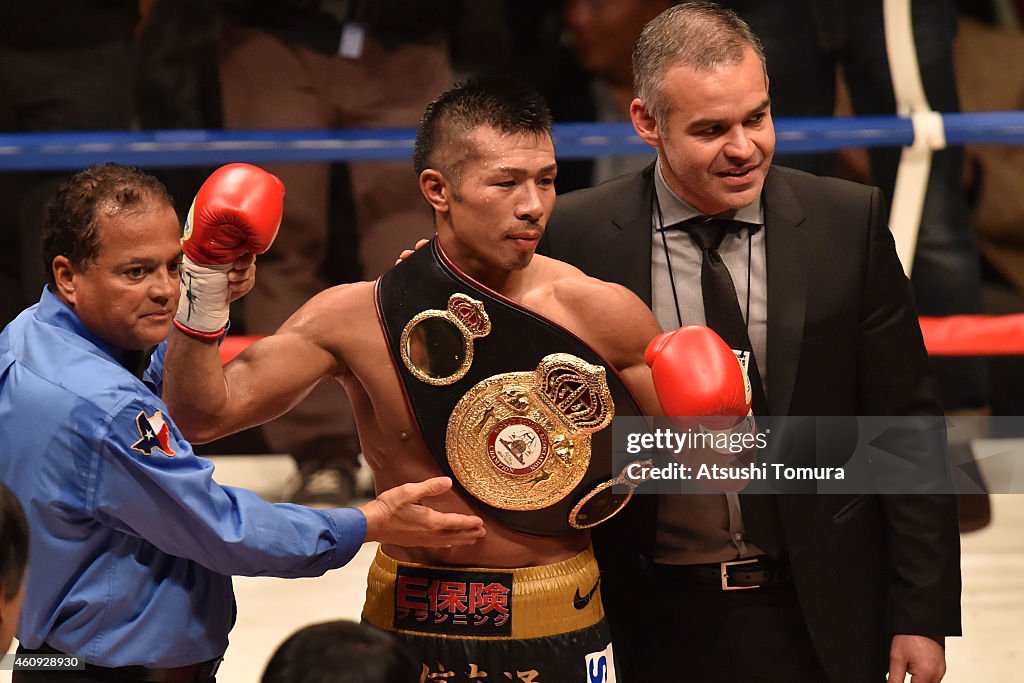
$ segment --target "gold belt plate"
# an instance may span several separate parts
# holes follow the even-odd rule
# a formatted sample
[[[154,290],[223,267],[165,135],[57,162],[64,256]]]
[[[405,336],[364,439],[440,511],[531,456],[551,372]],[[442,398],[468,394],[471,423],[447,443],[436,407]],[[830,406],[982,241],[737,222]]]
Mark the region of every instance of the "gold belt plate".
[[[461,398],[450,416],[446,436],[446,450],[451,469],[463,487],[480,500],[497,508],[512,510],[537,510],[559,502],[580,483],[589,468],[591,456],[591,434],[610,424],[615,410],[604,367],[591,364],[573,355],[560,353],[546,356],[533,371],[501,373],[480,381]]]

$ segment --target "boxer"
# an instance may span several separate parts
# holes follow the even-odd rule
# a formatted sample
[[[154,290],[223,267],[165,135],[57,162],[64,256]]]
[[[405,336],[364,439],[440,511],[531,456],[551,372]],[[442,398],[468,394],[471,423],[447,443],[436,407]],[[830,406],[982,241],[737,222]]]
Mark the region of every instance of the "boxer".
[[[422,193],[433,211],[439,257],[490,298],[477,311],[463,300],[461,329],[470,337],[500,334],[480,321],[501,301],[534,314],[588,344],[607,366],[597,373],[618,373],[647,415],[661,413],[644,351],[660,329],[647,307],[627,289],[590,278],[573,266],[533,254],[555,204],[556,165],[547,107],[535,93],[509,81],[479,80],[448,90],[428,106],[417,132],[414,161]],[[467,492],[476,482],[465,481],[436,500],[440,510],[482,514],[488,534],[470,549],[408,549],[384,544],[370,571],[364,620],[401,634],[422,664],[424,673],[511,677],[515,680],[578,680],[588,671],[592,680],[614,680],[614,656],[601,605],[597,567],[584,529],[545,535],[518,531],[482,511],[480,497]],[[286,411],[321,381],[341,382],[353,405],[364,455],[380,488],[439,473],[439,463],[425,443],[398,375],[404,361],[419,369],[426,382],[457,382],[458,368],[438,374],[425,360],[399,360],[390,350],[378,316],[375,282],[361,282],[328,289],[305,304],[273,335],[258,341],[223,368],[211,337],[223,330],[224,318],[193,327],[187,320],[173,332],[166,359],[165,394],[181,428],[194,440],[205,441],[267,421]],[[723,403],[735,402],[736,361],[729,366],[697,354],[679,359],[677,373],[664,373],[660,391],[686,391],[687,374],[707,362],[729,368],[721,379]],[[236,219],[193,223],[191,239],[216,244],[248,231],[262,219],[239,208]],[[486,400],[513,402],[522,398],[507,386]],[[715,409],[746,416],[749,405],[723,405]]]

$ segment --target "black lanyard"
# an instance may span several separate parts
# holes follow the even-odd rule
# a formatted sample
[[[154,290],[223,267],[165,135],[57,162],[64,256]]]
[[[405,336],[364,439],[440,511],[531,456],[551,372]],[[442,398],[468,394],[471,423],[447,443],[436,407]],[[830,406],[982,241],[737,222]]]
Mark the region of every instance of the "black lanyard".
[[[679,328],[683,326],[680,307],[667,239],[663,214],[655,187],[652,191],[652,212],[657,218],[657,231],[661,236],[672,293]],[[748,244],[748,257],[746,275],[746,283],[745,322],[749,333],[751,286],[752,236],[748,228],[747,240]]]

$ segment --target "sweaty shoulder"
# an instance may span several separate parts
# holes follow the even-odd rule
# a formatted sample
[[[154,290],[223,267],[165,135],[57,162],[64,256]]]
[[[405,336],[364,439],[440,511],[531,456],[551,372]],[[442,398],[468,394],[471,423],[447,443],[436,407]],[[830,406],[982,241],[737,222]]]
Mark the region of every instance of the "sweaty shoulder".
[[[573,266],[555,261],[573,272],[554,281],[553,289],[556,299],[572,309],[600,316],[622,316],[621,322],[625,323],[630,320],[643,321],[647,319],[654,320],[650,311],[634,292],[621,285],[600,280],[589,276]]]
[[[535,259],[543,277],[551,283],[554,296],[562,303],[584,304],[595,297],[610,296],[617,298],[621,296],[628,295],[640,302],[637,297],[623,287],[591,277],[575,266],[560,260],[536,254]]]
[[[357,333],[367,329],[378,331],[374,292],[374,282],[359,282],[335,286],[318,293],[297,310],[283,325],[278,333],[297,333],[325,349],[332,350],[349,341],[356,342]]]
[[[567,325],[586,341],[610,357],[619,356],[624,351],[630,354],[638,348],[642,349],[662,330],[648,307],[630,289],[591,277],[572,265],[542,256],[537,256],[546,276],[550,277],[552,297],[558,310],[564,317]]]

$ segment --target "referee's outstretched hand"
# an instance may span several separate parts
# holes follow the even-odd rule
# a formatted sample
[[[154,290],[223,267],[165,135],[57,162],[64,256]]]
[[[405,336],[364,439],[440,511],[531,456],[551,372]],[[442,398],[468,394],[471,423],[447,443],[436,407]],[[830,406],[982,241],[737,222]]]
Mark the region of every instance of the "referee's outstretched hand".
[[[439,495],[451,489],[453,481],[448,477],[437,477],[421,482],[404,484],[383,492],[375,499],[360,507],[367,519],[366,540],[408,547],[449,547],[473,544],[486,533],[481,519],[474,515],[440,512],[420,503],[424,499]]]

